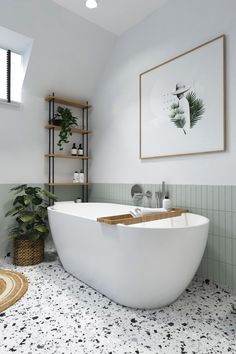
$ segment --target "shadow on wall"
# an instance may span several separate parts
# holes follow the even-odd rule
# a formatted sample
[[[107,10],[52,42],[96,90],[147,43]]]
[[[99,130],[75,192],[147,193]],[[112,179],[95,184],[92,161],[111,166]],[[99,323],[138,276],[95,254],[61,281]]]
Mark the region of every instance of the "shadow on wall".
[[[12,251],[12,243],[8,238],[8,231],[10,226],[12,226],[12,219],[8,217],[8,218],[5,217],[5,213],[11,208],[12,204],[12,198],[9,193],[10,187],[11,189],[14,185],[5,184],[1,184],[0,187],[0,240],[0,258],[4,257],[7,253]]]

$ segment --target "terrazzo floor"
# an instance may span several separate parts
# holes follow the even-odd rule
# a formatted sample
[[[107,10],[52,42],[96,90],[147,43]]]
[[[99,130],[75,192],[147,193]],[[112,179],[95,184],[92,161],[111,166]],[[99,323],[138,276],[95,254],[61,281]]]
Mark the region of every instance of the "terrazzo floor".
[[[31,267],[17,267],[17,270],[22,272],[29,278],[29,290],[20,301],[0,315],[0,354],[15,352],[17,354],[32,354],[36,353],[49,354],[104,354],[144,354],[148,353],[163,354],[195,354],[236,353],[236,297],[212,283],[207,281],[202,282],[195,280],[178,300],[170,306],[157,310],[135,310],[118,305],[65,272],[58,261],[54,261]],[[12,264],[0,262],[1,268],[16,269]]]

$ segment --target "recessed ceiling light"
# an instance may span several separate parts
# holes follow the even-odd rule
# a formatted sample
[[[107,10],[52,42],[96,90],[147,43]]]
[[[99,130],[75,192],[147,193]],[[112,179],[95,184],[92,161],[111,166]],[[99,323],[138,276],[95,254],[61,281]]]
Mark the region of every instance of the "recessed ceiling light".
[[[86,7],[90,9],[98,8],[97,7],[98,5],[96,0],[87,0],[86,3]]]

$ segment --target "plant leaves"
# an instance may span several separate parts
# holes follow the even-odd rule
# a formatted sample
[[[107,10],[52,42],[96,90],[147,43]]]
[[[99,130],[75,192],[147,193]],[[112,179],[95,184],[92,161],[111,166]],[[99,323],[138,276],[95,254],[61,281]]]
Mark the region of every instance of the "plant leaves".
[[[188,100],[190,109],[190,128],[192,128],[196,125],[199,120],[201,120],[203,115],[205,111],[205,108],[204,103],[202,99],[198,99],[196,94],[193,90],[186,95],[186,99]]]
[[[15,232],[10,232],[8,236],[9,236],[10,239],[15,239],[19,237],[19,233]]]
[[[27,184],[23,184],[18,186],[17,186],[10,189],[10,191],[15,191],[17,193],[22,192],[27,186]]]
[[[30,214],[26,215],[24,215],[19,218],[23,223],[27,223],[33,220],[34,219],[34,215]]]
[[[32,233],[29,238],[32,240],[37,240],[37,239],[41,238],[41,235],[36,233]]]
[[[8,211],[5,215],[5,217],[10,216],[14,216],[21,212],[21,211],[25,210],[25,208],[21,206],[17,206],[19,207],[16,207]]]
[[[24,196],[20,195],[22,196],[17,196],[14,201],[13,204],[14,205],[16,205],[18,203],[22,205],[24,205]]]
[[[31,203],[32,199],[32,197],[31,196],[26,194],[26,195],[23,196],[24,201],[24,205],[27,206]]]
[[[72,135],[71,134],[71,127],[76,126],[78,125],[77,120],[78,118],[73,116],[70,109],[61,107],[62,106],[58,106],[57,109],[57,114],[60,116],[62,120],[61,125],[61,129],[59,133],[59,140],[57,144],[60,148],[60,150],[63,150],[63,144],[69,143],[68,136]]]
[[[58,198],[56,195],[46,190],[44,190],[42,191],[44,195],[50,199],[55,200],[55,202]]]
[[[47,233],[49,231],[47,227],[43,224],[37,224],[36,226],[35,224],[35,228],[34,226],[35,230],[36,230],[41,233]]]
[[[41,197],[36,196],[36,197],[33,198],[32,201],[33,204],[36,205],[36,206],[41,204],[43,200]]]
[[[57,200],[56,196],[43,189],[39,187],[33,187],[25,185],[21,185],[13,188],[13,191],[22,192],[22,194],[16,197],[13,202],[13,208],[6,213],[6,216],[14,216],[17,226],[11,229],[9,234],[9,238],[18,238],[27,237],[27,239],[33,239],[44,238],[48,235],[49,231],[48,223],[47,206],[48,205],[47,200],[44,200],[44,196],[48,197],[49,195],[51,199]]]

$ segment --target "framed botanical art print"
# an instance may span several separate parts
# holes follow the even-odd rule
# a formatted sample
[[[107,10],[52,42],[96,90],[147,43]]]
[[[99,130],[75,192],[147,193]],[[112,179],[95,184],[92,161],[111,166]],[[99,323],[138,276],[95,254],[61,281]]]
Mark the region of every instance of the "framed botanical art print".
[[[140,74],[140,159],[214,152],[225,150],[225,124],[226,120],[225,113],[225,36],[223,35],[162,63]]]

